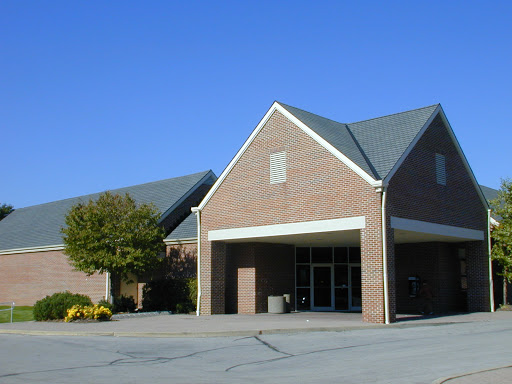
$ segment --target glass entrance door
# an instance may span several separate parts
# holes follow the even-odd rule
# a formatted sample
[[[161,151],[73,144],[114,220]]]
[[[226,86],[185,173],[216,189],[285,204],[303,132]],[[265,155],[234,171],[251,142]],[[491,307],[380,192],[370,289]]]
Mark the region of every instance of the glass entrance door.
[[[332,266],[313,266],[313,295],[312,310],[333,310],[333,301]]]

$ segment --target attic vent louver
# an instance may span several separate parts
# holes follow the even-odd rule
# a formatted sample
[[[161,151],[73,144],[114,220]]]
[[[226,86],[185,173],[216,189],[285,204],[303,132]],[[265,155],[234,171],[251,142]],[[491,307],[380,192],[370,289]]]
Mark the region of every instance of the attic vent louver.
[[[436,179],[438,184],[442,185],[446,185],[446,169],[445,156],[441,154],[437,153],[436,154],[435,158],[436,166]]]
[[[278,152],[270,154],[270,183],[273,184],[282,183],[286,181],[286,151],[281,151],[283,152]]]

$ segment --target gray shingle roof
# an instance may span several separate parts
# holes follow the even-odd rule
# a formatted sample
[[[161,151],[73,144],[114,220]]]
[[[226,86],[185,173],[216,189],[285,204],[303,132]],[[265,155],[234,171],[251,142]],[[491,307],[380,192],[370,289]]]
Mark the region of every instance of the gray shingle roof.
[[[190,239],[197,238],[197,219],[195,214],[191,213],[183,222],[178,225],[175,230],[174,230],[167,236],[165,240],[172,241],[183,239]]]
[[[101,193],[96,193],[88,195],[17,209],[0,222],[0,251],[20,248],[39,247],[63,244],[62,237],[60,230],[65,224],[64,217],[72,206],[81,202],[85,203],[92,199],[97,199]],[[128,193],[139,203],[153,203],[163,214],[192,189],[196,188],[204,178],[213,173],[209,170],[199,173],[138,185],[112,190],[111,192],[118,194]]]
[[[488,201],[494,200],[494,199],[498,198],[498,190],[488,187],[481,185],[480,186],[480,187],[484,195],[484,196],[487,200]]]
[[[359,122],[345,124],[336,122],[284,104],[278,103],[332,145],[370,175],[377,180],[384,179],[389,173],[437,108],[438,104],[422,108]]]

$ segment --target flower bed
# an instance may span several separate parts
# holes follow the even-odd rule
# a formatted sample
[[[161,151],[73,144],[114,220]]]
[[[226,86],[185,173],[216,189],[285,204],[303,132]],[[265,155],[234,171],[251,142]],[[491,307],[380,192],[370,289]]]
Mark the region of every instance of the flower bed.
[[[75,305],[67,310],[67,315],[64,320],[67,322],[78,320],[95,320],[106,321],[111,320],[112,314],[109,308],[96,304],[92,306]]]

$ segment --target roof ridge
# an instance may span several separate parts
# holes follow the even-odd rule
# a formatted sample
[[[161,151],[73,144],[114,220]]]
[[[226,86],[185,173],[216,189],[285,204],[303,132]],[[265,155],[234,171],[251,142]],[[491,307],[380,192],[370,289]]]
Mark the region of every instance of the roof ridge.
[[[369,119],[347,123],[348,125],[353,124],[365,122],[369,121],[383,118],[393,116],[402,114],[410,112],[418,111],[424,109],[430,108],[435,106],[436,107],[440,105],[440,103],[436,103],[438,104],[435,104],[423,107],[413,109],[395,113],[381,116]]]
[[[122,189],[134,187],[143,186],[165,181],[191,176],[202,174],[207,174],[212,171],[211,168],[210,170],[198,172],[190,174],[168,178],[163,179],[149,182],[121,187],[113,189],[106,189],[98,192],[94,192],[82,195],[55,200],[44,203],[41,203],[20,208],[16,208],[15,211],[18,211],[36,207],[50,204],[64,202],[70,200],[82,198],[86,198],[93,195],[104,193],[108,191],[110,192],[114,192]]]
[[[283,106],[293,108],[299,110],[303,112],[309,113],[309,114],[317,116],[323,119],[331,121],[338,124],[347,125],[347,123],[344,123],[328,118],[321,115],[316,114],[303,109],[292,106],[278,101],[275,101],[279,104]]]

